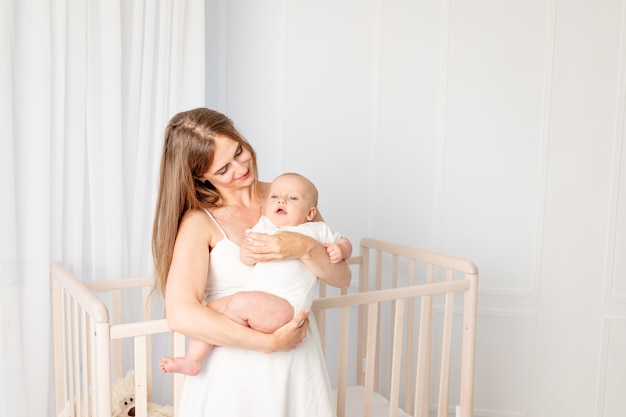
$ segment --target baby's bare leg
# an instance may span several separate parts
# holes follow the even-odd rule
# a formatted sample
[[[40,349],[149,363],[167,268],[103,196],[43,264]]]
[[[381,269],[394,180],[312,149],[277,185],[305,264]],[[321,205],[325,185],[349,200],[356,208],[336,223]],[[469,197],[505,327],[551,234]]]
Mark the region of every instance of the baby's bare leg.
[[[270,293],[259,291],[243,291],[232,295],[228,301],[223,312],[226,316],[235,321],[249,326],[254,329],[267,333],[272,333],[293,318],[295,313],[292,305],[285,299]]]
[[[234,296],[232,295],[228,296],[213,300],[207,303],[207,306],[211,308],[221,314],[224,314],[226,307],[230,301],[230,299]]]
[[[183,357],[174,357],[162,356],[160,363],[160,368],[162,373],[180,373],[192,376],[198,375],[201,369],[202,362],[214,346],[191,338],[186,355]],[[208,306],[217,311],[223,314],[226,306],[230,297],[226,297],[210,302]]]
[[[192,376],[198,375],[201,369],[202,362],[208,354],[212,348],[212,345],[203,342],[195,339],[191,339],[188,348],[186,355],[183,357],[177,357],[173,358],[165,356],[160,360],[160,368],[163,373],[180,373]]]
[[[207,306],[237,322],[266,333],[272,333],[294,317],[294,308],[287,300],[269,293],[258,291],[248,291],[238,293],[209,302]],[[201,369],[202,363],[212,348],[212,345],[191,338],[186,356],[173,358],[164,356],[160,363],[160,368],[163,373],[175,372],[193,376],[198,375]]]

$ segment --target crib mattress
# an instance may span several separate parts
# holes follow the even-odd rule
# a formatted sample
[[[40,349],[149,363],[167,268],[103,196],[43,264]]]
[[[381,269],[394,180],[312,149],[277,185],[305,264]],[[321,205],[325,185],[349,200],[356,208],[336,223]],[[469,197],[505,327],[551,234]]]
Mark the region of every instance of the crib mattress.
[[[364,414],[364,387],[360,385],[346,387],[346,417],[362,417]],[[386,398],[379,394],[374,392],[372,402],[372,417],[389,417],[389,402]],[[412,417],[406,413],[401,409],[398,409],[398,417]],[[336,391],[335,394],[335,402],[336,400]]]

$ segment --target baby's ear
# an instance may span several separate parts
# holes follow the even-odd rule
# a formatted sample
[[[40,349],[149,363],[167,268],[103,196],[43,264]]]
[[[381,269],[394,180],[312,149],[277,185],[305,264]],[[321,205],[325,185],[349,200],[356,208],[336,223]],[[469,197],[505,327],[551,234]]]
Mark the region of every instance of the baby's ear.
[[[311,207],[306,217],[307,221],[312,221],[315,217],[317,213],[317,211],[316,207]]]

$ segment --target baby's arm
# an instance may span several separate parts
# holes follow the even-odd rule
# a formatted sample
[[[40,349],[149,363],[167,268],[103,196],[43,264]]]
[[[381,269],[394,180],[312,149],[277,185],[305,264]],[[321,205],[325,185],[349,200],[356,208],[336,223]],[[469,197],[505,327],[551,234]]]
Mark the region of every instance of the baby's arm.
[[[332,244],[326,244],[325,246],[330,259],[331,263],[337,263],[345,259],[346,260],[350,258],[352,253],[352,246],[350,241],[346,237],[341,237],[336,243]]]

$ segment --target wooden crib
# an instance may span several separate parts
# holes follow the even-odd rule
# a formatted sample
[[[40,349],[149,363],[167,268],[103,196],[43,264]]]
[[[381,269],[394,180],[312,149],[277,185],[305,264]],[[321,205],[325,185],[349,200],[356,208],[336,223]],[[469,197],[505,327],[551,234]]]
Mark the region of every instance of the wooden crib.
[[[349,260],[353,273],[353,284],[347,292],[321,285],[319,299],[314,301],[313,310],[320,331],[336,399],[337,417],[420,416],[473,417],[474,377],[478,271],[473,263],[407,246],[365,237],[360,243],[359,255]],[[154,364],[162,354],[181,356],[185,351],[185,336],[168,331],[166,320],[158,318],[163,309],[150,300],[153,282],[151,277],[130,278],[83,283],[59,263],[51,267],[56,415],[111,417],[111,384],[128,369],[134,369],[136,416],[146,417],[148,402],[154,401],[156,387],[166,385],[166,402],[177,408],[184,379],[182,375],[161,375]],[[124,306],[138,302],[143,307],[140,317],[124,317]],[[154,352],[157,345],[167,347],[167,352]]]

